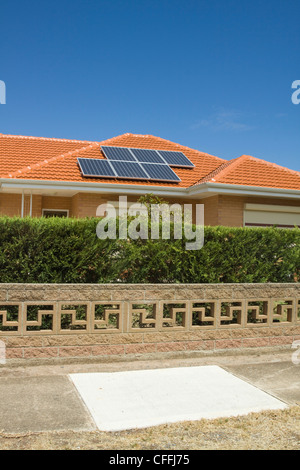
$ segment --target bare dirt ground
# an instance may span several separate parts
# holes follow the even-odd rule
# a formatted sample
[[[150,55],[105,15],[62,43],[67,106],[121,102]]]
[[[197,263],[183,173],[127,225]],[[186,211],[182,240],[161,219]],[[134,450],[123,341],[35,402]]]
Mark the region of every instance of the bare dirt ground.
[[[96,431],[82,432],[69,431],[30,433],[19,435],[12,435],[0,433],[0,450],[7,450],[300,450],[300,407],[296,405],[281,411],[270,411],[258,413],[252,413],[246,416],[170,424],[143,429],[110,433]]]

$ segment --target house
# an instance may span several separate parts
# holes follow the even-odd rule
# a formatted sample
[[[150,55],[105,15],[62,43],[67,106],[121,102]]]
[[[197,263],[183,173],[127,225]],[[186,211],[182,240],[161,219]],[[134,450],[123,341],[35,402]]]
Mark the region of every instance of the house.
[[[228,161],[158,137],[127,133],[101,142],[8,135],[0,134],[0,214],[11,216],[28,216],[36,217],[53,215],[75,217],[95,216],[97,207],[106,201],[117,202],[120,195],[125,195],[133,202],[146,193],[152,193],[172,203],[204,203],[206,225],[243,226],[268,226],[276,224],[280,227],[300,226],[300,173],[248,155],[244,155]],[[177,179],[164,181],[155,178],[131,179],[114,176],[97,176],[84,174],[79,163],[83,159],[107,160],[102,150],[104,146],[137,149],[145,149],[183,153],[191,163],[190,167],[171,167]]]

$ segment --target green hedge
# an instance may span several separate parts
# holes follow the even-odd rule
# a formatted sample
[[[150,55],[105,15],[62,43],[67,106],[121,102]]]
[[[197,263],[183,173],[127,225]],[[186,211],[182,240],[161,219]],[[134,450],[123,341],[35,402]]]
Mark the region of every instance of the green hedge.
[[[103,283],[118,282],[141,283],[195,283],[294,282],[300,279],[300,229],[286,230],[271,228],[245,228],[205,227],[205,245],[200,251],[185,251],[185,240],[99,240],[96,235],[96,226],[99,219],[26,218],[22,219],[2,217],[0,221],[0,282],[59,283]]]

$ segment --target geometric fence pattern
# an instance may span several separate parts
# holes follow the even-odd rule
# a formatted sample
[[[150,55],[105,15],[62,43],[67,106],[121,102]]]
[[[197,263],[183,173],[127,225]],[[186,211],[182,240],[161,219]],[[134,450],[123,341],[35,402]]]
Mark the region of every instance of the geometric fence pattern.
[[[267,298],[230,300],[226,299],[206,299],[187,300],[167,300],[147,301],[143,300],[125,301],[52,301],[0,302],[0,336],[15,335],[27,336],[57,334],[86,334],[150,332],[173,331],[190,331],[202,329],[216,329],[258,327],[268,327],[300,324],[300,298]]]

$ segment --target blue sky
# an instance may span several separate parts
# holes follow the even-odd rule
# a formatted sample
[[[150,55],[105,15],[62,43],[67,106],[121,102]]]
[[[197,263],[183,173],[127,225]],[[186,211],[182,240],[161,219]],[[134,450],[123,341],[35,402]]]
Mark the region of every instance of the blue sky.
[[[300,53],[300,0],[197,0],[152,0],[128,1],[110,0],[34,1],[20,1],[2,2],[0,21],[0,80],[5,81],[7,90],[6,105],[0,105],[0,132],[3,133],[100,141],[126,132],[155,135],[228,159],[247,153],[300,171],[300,105],[291,104],[292,82],[300,79],[299,57]]]

